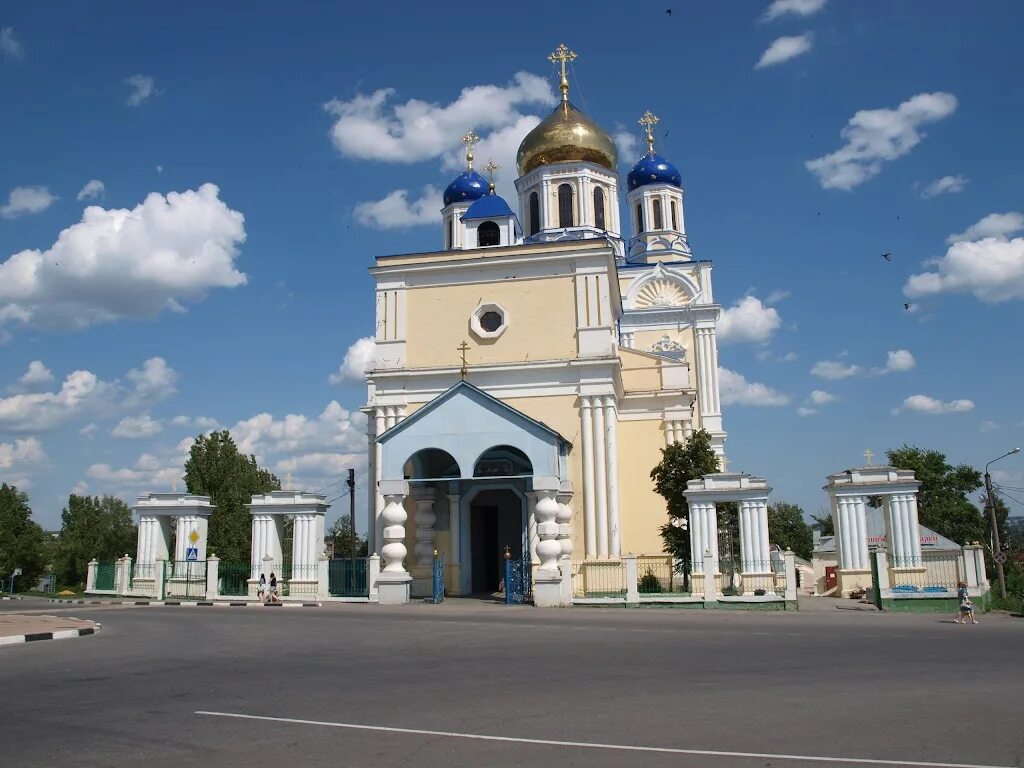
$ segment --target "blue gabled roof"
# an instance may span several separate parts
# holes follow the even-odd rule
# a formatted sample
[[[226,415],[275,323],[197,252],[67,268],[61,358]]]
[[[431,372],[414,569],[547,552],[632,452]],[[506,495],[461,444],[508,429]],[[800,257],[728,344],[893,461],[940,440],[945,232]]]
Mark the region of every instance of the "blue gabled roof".
[[[489,219],[513,216],[515,215],[505,200],[499,196],[492,194],[488,194],[481,197],[475,201],[461,218],[462,221],[478,219]]]

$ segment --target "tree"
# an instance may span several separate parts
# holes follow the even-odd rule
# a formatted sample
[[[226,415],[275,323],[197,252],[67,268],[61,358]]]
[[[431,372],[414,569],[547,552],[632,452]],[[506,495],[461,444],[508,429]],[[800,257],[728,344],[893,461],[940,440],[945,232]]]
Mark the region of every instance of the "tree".
[[[228,430],[198,436],[192,446],[185,467],[185,482],[189,493],[209,496],[216,509],[210,516],[207,552],[216,555],[225,563],[248,563],[250,559],[251,531],[251,516],[245,505],[249,504],[252,496],[280,489],[280,483],[272,473],[258,465],[254,456],[241,454]]]
[[[368,553],[368,545],[366,540],[352,532],[350,518],[346,515],[342,515],[328,528],[328,535],[334,540],[334,557],[347,558],[351,556],[353,542],[355,545],[356,557],[366,557]]]
[[[691,570],[688,519],[688,506],[684,494],[688,481],[719,471],[719,459],[711,447],[711,435],[702,429],[693,433],[685,444],[676,442],[662,449],[662,459],[650,474],[658,494],[665,498],[669,520],[659,529],[664,542],[664,551],[672,555],[675,560],[683,563],[683,570],[687,575]]]
[[[811,528],[818,528],[823,536],[834,536],[834,522],[831,515],[822,511],[821,514],[811,516],[814,523]]]
[[[11,575],[15,569],[19,568],[23,571],[15,580],[15,589],[34,589],[39,577],[44,573],[46,564],[44,553],[44,534],[41,527],[31,519],[32,512],[26,494],[6,484],[0,484],[0,582],[0,590],[6,589]]]
[[[887,451],[887,458],[890,465],[897,468],[914,471],[916,479],[921,482],[918,492],[918,512],[920,524],[962,545],[970,542],[984,540],[987,529],[984,515],[969,499],[969,495],[982,486],[982,475],[975,469],[967,465],[949,465],[944,454],[937,451],[905,445],[898,449]]]
[[[785,549],[791,549],[797,556],[810,561],[813,547],[813,537],[811,528],[804,518],[803,510],[797,505],[785,502],[775,502],[768,507],[768,528],[771,541]]]
[[[131,510],[123,500],[108,495],[101,498],[70,494],[67,507],[62,511],[62,526],[57,540],[54,571],[61,585],[80,585],[86,583],[88,562],[94,558],[102,562],[112,561],[135,550],[137,532],[132,520]]]

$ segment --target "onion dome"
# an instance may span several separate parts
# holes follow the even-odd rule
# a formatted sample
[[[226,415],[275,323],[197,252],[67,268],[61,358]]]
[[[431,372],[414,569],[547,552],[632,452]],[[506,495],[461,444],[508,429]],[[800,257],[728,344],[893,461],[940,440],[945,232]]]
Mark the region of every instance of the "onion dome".
[[[470,168],[460,174],[448,185],[443,194],[443,202],[445,206],[455,202],[468,201],[475,201],[488,193],[488,181],[478,173]]]
[[[614,171],[617,164],[617,154],[614,142],[598,125],[565,99],[523,139],[518,150],[517,163],[520,175],[524,175],[541,166],[553,163],[572,161],[592,162]]]
[[[627,176],[627,188],[631,191],[643,186],[653,184],[667,184],[681,188],[681,176],[677,168],[670,162],[660,155],[651,151],[646,154],[636,163]]]

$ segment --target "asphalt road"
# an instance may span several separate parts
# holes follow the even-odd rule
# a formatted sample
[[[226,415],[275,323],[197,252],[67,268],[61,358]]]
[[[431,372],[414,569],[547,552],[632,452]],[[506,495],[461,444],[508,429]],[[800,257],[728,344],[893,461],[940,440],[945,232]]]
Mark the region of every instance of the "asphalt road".
[[[980,626],[954,626],[948,617],[839,611],[763,614],[718,611],[512,608],[461,601],[394,609],[363,605],[289,609],[55,607],[25,600],[0,609],[59,613],[101,621],[103,632],[93,637],[0,648],[0,766],[248,766],[618,766],[627,765],[717,768],[721,766],[921,765],[1020,766],[1024,760],[1023,619],[982,616]]]

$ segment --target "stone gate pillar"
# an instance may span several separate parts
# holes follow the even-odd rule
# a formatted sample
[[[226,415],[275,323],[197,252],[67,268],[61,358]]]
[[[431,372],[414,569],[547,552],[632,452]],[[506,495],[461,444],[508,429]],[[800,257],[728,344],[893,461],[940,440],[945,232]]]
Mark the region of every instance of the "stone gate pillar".
[[[557,497],[560,487],[559,479],[552,477],[533,477],[533,494],[536,499],[534,511],[537,522],[537,531],[539,539],[537,546],[537,555],[540,561],[534,576],[534,604],[539,607],[558,607],[561,603],[561,575],[558,562],[562,547],[558,540],[559,526],[556,520],[560,509]]]
[[[385,565],[377,580],[379,603],[383,605],[408,603],[410,596],[410,584],[413,578],[405,569],[404,560],[407,554],[405,543],[406,534],[405,525],[408,516],[403,505],[409,490],[406,480],[381,480],[380,487],[386,504],[381,514],[383,525],[383,541],[382,554]]]

